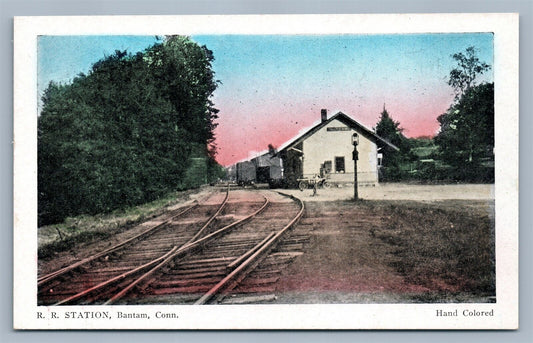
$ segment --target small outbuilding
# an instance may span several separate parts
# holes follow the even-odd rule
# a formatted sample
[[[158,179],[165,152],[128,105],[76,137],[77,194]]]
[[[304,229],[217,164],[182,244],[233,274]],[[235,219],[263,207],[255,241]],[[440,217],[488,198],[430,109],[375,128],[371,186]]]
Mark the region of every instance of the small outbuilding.
[[[283,173],[286,180],[289,184],[297,184],[296,180],[302,178],[311,178],[316,175],[327,176],[330,182],[340,184],[354,182],[354,169],[352,137],[356,132],[359,139],[357,147],[358,154],[357,169],[357,175],[358,185],[376,185],[378,181],[378,164],[381,164],[381,155],[379,151],[381,147],[388,146],[398,151],[397,147],[342,112],[338,112],[328,119],[326,110],[321,110],[321,122],[280,149],[279,154],[283,162]]]

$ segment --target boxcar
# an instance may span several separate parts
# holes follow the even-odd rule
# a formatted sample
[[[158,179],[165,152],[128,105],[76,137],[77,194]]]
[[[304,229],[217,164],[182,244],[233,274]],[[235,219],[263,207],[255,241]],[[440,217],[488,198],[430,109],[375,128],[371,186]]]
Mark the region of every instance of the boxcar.
[[[246,161],[244,162],[240,162],[236,164],[236,180],[239,185],[245,185],[252,184],[256,182],[256,168],[254,163],[250,161]]]

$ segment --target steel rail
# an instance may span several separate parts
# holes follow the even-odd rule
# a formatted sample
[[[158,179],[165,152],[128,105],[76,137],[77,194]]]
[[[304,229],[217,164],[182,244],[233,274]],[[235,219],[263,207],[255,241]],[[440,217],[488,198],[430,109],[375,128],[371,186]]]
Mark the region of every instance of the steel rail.
[[[98,253],[73,264],[38,278],[38,287],[68,272],[105,255],[116,251],[124,247],[128,244],[150,233],[152,233],[168,224],[173,220],[182,215],[199,206],[200,204],[196,203],[161,223],[154,226],[129,239],[126,240],[116,245]],[[224,207],[226,205],[229,193],[229,187],[227,188],[225,198],[214,215],[212,215],[208,221],[204,225],[188,243],[192,241],[202,233],[221,211]]]
[[[127,240],[90,257],[60,270],[46,279],[37,284],[40,285],[55,278],[84,264],[124,247],[128,243],[143,236],[150,232],[162,227],[181,215],[198,206],[198,204],[196,204],[175,215],[163,222]],[[173,248],[163,255],[144,264],[103,282],[56,303],[53,305],[60,305],[77,299],[96,290],[121,280],[131,275],[141,271],[155,264],[174,252],[178,250],[178,246],[174,246]],[[222,210],[227,203],[229,192],[229,188],[227,188],[225,198],[217,210],[194,236],[197,237],[214,219]],[[188,240],[184,245],[189,244],[192,240]]]
[[[120,249],[124,248],[128,244],[150,233],[152,233],[166,225],[176,218],[188,212],[199,205],[198,202],[175,215],[164,221],[122,242],[104,250],[96,254],[90,256],[82,260],[53,272],[42,276],[36,281],[38,281],[37,285],[40,286],[62,275],[94,260],[104,256],[104,255],[115,252]]]
[[[229,186],[226,191],[226,195],[222,203],[219,207],[215,214],[210,217],[210,218],[194,236],[185,243],[187,244],[193,242],[199,237],[200,237],[207,227],[212,223],[216,216],[218,216],[227,203],[229,194]]]
[[[178,248],[176,246],[164,255],[157,258],[145,264],[107,280],[94,286],[79,293],[73,295],[69,297],[54,304],[53,306],[65,304],[69,302],[80,298],[96,290],[116,282],[124,279],[129,276],[155,264],[161,260],[166,258],[166,257],[174,252]]]
[[[132,289],[157,271],[177,258],[181,257],[194,250],[206,244],[221,235],[225,234],[234,227],[252,218],[264,210],[269,203],[269,200],[263,196],[265,200],[264,204],[257,210],[253,213],[206,236],[193,242],[187,243],[182,246],[160,263],[135,280],[103,304],[106,305],[110,305],[120,299]]]
[[[234,288],[246,277],[247,273],[254,269],[261,260],[260,256],[266,256],[285,232],[289,229],[302,217],[304,210],[304,204],[301,199],[295,197],[284,193],[278,192],[280,194],[299,201],[301,208],[297,214],[284,228],[280,230],[272,237],[262,244],[262,246],[251,248],[256,251],[250,256],[223,279],[202,296],[200,299],[195,302],[195,305],[199,305],[206,304],[209,300],[223,289],[227,292]],[[219,300],[219,301],[226,295],[222,295]]]
[[[271,233],[255,246],[229,264],[227,267],[229,269],[233,269],[240,264],[260,248],[270,239],[275,235],[275,232],[271,232]]]
[[[260,212],[267,206],[268,200],[263,196],[265,201],[261,208],[250,215],[224,227],[204,237],[193,242],[188,242],[179,247],[180,246],[175,246],[165,254],[142,265],[112,278],[81,292],[71,296],[52,305],[62,305],[82,297],[97,290],[122,280],[139,272],[153,266],[158,263],[159,264],[135,280],[125,288],[126,292],[118,292],[124,294],[138,283],[146,278],[150,274],[154,272],[166,264],[179,255],[183,255],[215,238],[226,231],[258,214]],[[213,218],[221,212],[222,204],[219,209],[212,217]],[[118,298],[115,294],[114,300],[112,301],[118,300]],[[227,193],[225,198],[224,205],[227,201]],[[109,300],[104,304],[109,304],[110,300]]]

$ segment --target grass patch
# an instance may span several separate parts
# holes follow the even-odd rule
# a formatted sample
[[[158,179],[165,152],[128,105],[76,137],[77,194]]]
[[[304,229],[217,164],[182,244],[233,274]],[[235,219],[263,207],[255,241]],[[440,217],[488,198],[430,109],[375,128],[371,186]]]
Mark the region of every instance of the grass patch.
[[[389,264],[411,284],[423,286],[435,291],[450,292],[463,292],[483,296],[490,296],[495,295],[495,257],[494,222],[489,214],[482,215],[469,213],[465,210],[452,210],[421,206],[413,207],[398,205],[390,205],[387,209],[388,214],[383,228],[373,230],[373,235],[392,247],[392,256],[394,261]]]
[[[107,238],[112,235],[110,232],[98,231],[83,231],[75,235],[72,235],[62,239],[51,242],[52,243],[44,244],[38,250],[38,255],[39,259],[44,259],[52,257],[56,252],[64,251],[69,250],[75,248],[78,243],[83,242],[88,242],[93,241],[97,239],[103,239]]]
[[[100,214],[92,216],[84,215],[66,218],[63,223],[50,225],[39,228],[38,235],[39,246],[38,249],[38,259],[47,259],[53,257],[55,253],[72,249],[80,244],[93,242],[97,240],[107,238],[114,234],[124,231],[142,222],[160,215],[176,204],[189,200],[191,195],[199,192],[198,189],[170,193],[166,196],[148,203],[120,210],[116,210],[107,214]]]

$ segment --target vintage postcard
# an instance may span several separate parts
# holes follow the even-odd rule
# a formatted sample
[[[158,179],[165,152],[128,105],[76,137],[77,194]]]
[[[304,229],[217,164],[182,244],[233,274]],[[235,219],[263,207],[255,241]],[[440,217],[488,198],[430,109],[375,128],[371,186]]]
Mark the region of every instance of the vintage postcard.
[[[14,30],[14,329],[518,329],[518,14],[391,14],[387,15],[298,15],[15,17]]]

